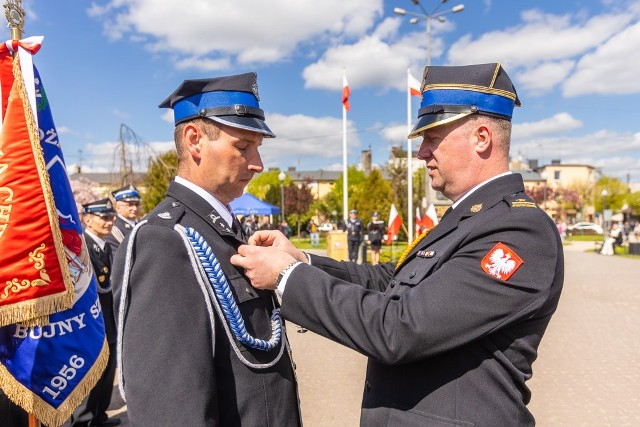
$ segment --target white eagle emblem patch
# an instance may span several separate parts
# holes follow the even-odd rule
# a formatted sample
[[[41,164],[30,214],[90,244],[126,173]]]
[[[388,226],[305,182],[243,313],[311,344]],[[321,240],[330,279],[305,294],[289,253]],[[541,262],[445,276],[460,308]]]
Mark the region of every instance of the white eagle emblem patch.
[[[523,261],[512,249],[500,242],[488,252],[482,260],[481,265],[484,272],[492,276],[502,280],[507,281],[523,263]]]

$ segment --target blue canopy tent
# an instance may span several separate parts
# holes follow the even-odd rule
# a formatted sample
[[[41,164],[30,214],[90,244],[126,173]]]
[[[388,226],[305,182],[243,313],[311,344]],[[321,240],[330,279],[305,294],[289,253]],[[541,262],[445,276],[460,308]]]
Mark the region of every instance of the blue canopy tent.
[[[233,215],[240,215],[244,216],[253,215],[276,215],[280,213],[280,208],[277,207],[259,199],[250,193],[244,193],[244,194],[230,203]]]

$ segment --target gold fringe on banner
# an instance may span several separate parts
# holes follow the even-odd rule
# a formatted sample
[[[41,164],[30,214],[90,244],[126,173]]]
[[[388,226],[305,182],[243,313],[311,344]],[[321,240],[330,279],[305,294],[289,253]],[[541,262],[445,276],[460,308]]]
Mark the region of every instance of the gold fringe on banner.
[[[40,180],[56,252],[66,291],[53,295],[46,296],[0,308],[0,326],[20,322],[35,317],[39,318],[65,310],[73,306],[74,300],[74,285],[71,279],[67,260],[64,250],[57,211],[50,182],[50,177],[45,163],[43,151],[40,142],[38,129],[27,94],[18,56],[14,57],[13,69],[14,81],[22,101],[25,117],[34,158]],[[31,324],[40,322],[32,320]]]
[[[54,408],[15,379],[4,366],[0,364],[0,387],[8,397],[12,401],[23,408],[27,412],[34,415],[40,421],[49,427],[59,427],[66,422],[74,411],[93,388],[101,377],[103,372],[106,367],[109,355],[108,343],[105,338],[99,356],[89,371],[70,395],[57,409]]]

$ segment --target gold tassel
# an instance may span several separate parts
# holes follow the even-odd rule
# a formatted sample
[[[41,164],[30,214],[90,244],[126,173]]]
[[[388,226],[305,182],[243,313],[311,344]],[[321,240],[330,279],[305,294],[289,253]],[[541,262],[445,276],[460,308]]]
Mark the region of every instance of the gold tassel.
[[[0,387],[9,398],[16,404],[21,407],[27,412],[36,416],[36,418],[49,427],[60,427],[67,421],[73,412],[96,384],[101,377],[108,361],[109,355],[108,344],[105,338],[99,355],[96,361],[90,370],[63,403],[56,410],[41,398],[33,393],[13,377],[3,365],[0,365]]]
[[[398,268],[403,262],[406,258],[417,245],[432,231],[435,229],[435,225],[434,227],[428,230],[426,230],[417,238],[404,250],[399,259],[395,267],[395,270],[399,269]]]

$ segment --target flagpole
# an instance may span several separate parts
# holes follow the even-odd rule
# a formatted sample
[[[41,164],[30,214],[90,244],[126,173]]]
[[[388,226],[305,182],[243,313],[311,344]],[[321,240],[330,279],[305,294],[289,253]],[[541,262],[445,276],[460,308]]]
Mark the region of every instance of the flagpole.
[[[26,14],[21,5],[21,0],[17,0],[16,2],[5,1],[4,6],[6,18],[11,31],[11,39],[16,41],[22,39],[23,36],[24,20]],[[40,427],[41,425],[39,420],[32,413],[28,413],[28,427]],[[17,49],[13,54],[17,56]]]
[[[18,2],[13,2],[5,1],[4,5],[6,18],[11,31],[11,39],[15,41],[22,39],[23,33],[25,13],[21,6],[21,0],[16,1]],[[32,413],[28,413],[28,427],[40,427],[41,425],[39,420]],[[17,55],[17,49],[14,54]]]
[[[408,186],[407,190],[408,194],[408,213],[407,217],[408,227],[408,245],[413,241],[413,187],[412,178],[413,174],[412,159],[412,146],[411,139],[407,137],[407,178]],[[407,70],[407,136],[411,131],[411,99],[410,76],[410,67]]]
[[[343,116],[343,181],[343,218],[345,225],[348,218],[348,180],[347,157],[347,112],[345,104],[343,102],[343,110],[342,108]],[[343,82],[347,81],[346,80],[346,71],[343,67]]]

